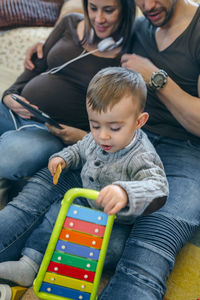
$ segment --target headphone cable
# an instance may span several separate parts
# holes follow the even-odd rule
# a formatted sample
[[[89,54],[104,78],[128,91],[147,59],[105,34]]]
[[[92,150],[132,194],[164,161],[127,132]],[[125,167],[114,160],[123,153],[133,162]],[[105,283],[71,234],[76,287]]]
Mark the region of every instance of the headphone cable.
[[[85,48],[80,55],[69,61],[68,61],[61,65],[57,67],[55,67],[46,72],[43,72],[42,75],[47,74],[54,74],[58,72],[65,67],[71,63],[79,59],[89,55],[98,51],[98,49],[99,48],[95,49],[89,52],[86,52]]]

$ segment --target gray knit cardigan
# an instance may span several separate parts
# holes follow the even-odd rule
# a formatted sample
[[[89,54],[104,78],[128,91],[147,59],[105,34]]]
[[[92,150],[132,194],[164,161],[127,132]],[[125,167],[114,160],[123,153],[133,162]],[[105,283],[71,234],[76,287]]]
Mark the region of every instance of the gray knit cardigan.
[[[108,153],[95,143],[91,133],[87,134],[82,140],[71,146],[66,147],[61,151],[52,155],[50,159],[53,157],[58,156],[62,157],[65,161],[67,165],[66,170],[82,168],[81,175],[83,187],[99,191],[104,187],[110,184],[120,185],[125,190],[128,195],[128,205],[117,214],[118,221],[122,223],[133,223],[136,217],[142,214],[149,204],[156,198],[163,197],[168,195],[168,184],[163,167],[162,163],[152,144],[145,133],[141,130],[137,130],[133,142],[125,148],[114,153]],[[93,200],[88,199],[89,205],[93,208],[99,208]]]

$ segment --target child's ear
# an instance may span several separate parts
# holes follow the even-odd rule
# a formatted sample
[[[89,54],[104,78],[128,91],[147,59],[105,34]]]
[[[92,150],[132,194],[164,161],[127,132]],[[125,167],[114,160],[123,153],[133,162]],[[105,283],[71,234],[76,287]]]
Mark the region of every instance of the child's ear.
[[[146,112],[144,112],[140,114],[137,119],[137,124],[136,129],[140,129],[143,125],[144,126],[147,121],[149,117],[149,114]]]

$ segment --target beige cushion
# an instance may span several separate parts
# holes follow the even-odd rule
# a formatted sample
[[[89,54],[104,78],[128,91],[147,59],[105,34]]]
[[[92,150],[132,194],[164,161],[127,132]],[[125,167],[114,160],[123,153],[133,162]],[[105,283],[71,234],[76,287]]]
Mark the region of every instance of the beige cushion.
[[[23,64],[27,48],[42,39],[46,39],[52,29],[51,27],[31,27],[23,28],[19,28],[0,33],[0,79],[1,77],[0,84],[0,95],[2,95],[2,92],[10,86],[14,82],[16,78],[24,69]]]
[[[13,83],[17,77],[23,70],[23,64],[27,48],[32,45],[41,40],[45,40],[50,33],[53,28],[51,27],[24,27],[13,29],[8,31],[0,32],[0,96],[2,95],[3,91],[9,87]],[[67,13],[72,12],[82,12],[82,5],[81,0],[69,0],[63,4],[60,15],[59,19]]]
[[[83,12],[82,5],[82,1],[80,0],[68,0],[68,1],[64,3],[61,10],[59,19],[64,15],[67,13],[73,12],[77,12],[81,13]]]

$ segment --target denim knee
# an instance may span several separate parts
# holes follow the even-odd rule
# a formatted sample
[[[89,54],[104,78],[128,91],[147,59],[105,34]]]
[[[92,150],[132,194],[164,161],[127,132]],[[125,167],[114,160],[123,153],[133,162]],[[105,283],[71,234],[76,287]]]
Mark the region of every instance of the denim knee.
[[[157,253],[157,249],[152,247],[147,243],[135,240],[128,238],[122,257],[118,264],[115,272],[107,286],[100,296],[100,300],[107,300],[112,299],[119,300],[123,299],[130,300],[161,300],[165,294],[166,290],[165,282],[169,274],[169,270],[171,269],[173,264],[172,261],[169,261],[164,257]]]
[[[0,177],[6,178],[12,180],[17,180],[21,178],[32,176],[34,174],[39,170],[47,165],[49,157],[54,153],[61,150],[63,147],[62,141],[55,137],[49,132],[47,130],[34,128],[26,128],[23,130],[17,131],[13,130],[5,133],[0,137]]]
[[[102,300],[112,299],[119,300],[123,297],[126,299],[144,300],[142,299],[153,300],[162,299],[166,291],[166,282],[169,275],[173,268],[176,255],[181,248],[188,240],[196,229],[196,226],[187,223],[168,216],[166,216],[158,212],[148,216],[138,218],[135,223],[127,241],[124,251],[116,269],[116,271],[108,285],[100,298]]]
[[[138,218],[130,235],[130,240],[135,240],[144,242],[151,246],[158,252],[169,261],[174,262],[176,255],[185,244],[190,238],[197,228],[197,226],[188,223],[183,220],[179,219],[175,219],[174,217],[167,216],[159,212],[154,212],[156,213],[150,215]]]
[[[118,264],[114,274],[111,279],[104,291],[101,294],[99,300],[107,300],[112,299],[119,300],[123,299],[130,300],[162,300],[165,294],[166,290],[165,283],[163,279],[166,269],[169,269],[169,263],[164,257],[157,255],[157,253],[149,249],[147,244],[143,243],[135,241],[135,242],[132,241],[131,245],[126,244],[126,246],[123,255]],[[155,274],[151,271],[155,269]]]

